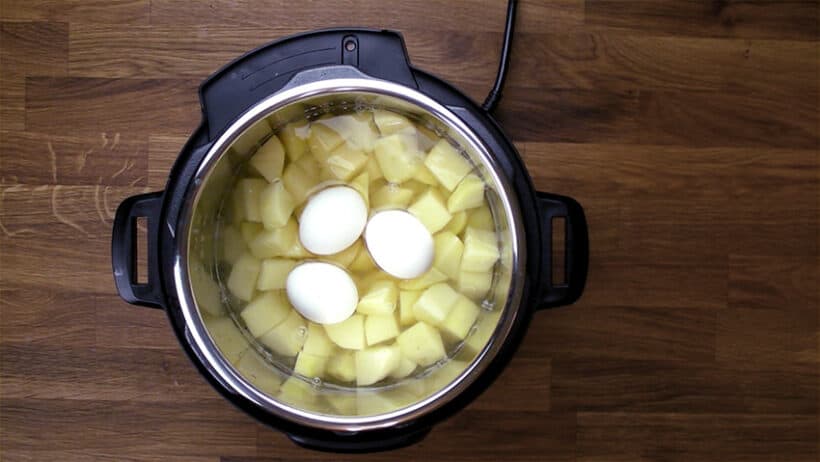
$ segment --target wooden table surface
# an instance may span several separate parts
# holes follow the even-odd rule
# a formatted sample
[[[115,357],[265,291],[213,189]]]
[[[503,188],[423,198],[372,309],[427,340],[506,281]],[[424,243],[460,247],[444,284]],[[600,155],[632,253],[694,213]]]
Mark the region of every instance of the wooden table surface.
[[[591,236],[591,266],[586,294],[575,306],[539,313],[515,359],[489,391],[414,447],[361,460],[818,461],[820,331],[818,323],[819,171],[818,5],[817,1],[651,0],[529,0],[522,3],[507,90],[497,115],[520,150],[539,189],[575,196],[587,210]],[[414,64],[451,81],[481,101],[494,77],[503,23],[504,2],[487,0],[297,2],[224,0],[197,3],[181,0],[0,0],[0,303],[0,459],[4,461],[213,461],[357,460],[361,457],[316,454],[293,446],[282,434],[260,425],[220,398],[201,378],[180,349],[162,312],[128,306],[115,294],[110,267],[109,242],[114,208],[126,196],[162,188],[171,164],[200,118],[196,85],[229,59],[268,41],[303,30],[342,24],[401,29]]]

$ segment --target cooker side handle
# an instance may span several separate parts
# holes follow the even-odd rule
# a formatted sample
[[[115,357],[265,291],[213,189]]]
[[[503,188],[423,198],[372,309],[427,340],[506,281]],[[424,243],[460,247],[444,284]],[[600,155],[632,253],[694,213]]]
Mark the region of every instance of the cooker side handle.
[[[115,282],[120,297],[131,304],[156,308],[163,308],[163,296],[158,268],[158,249],[159,219],[163,197],[163,191],[129,197],[120,204],[116,211],[112,234],[112,263]],[[147,239],[147,283],[137,283],[137,254],[136,249],[137,219],[141,217],[146,217],[148,222]]]
[[[542,289],[538,309],[544,309],[571,304],[579,299],[585,286],[588,269],[589,249],[587,224],[583,209],[579,203],[570,197],[541,192],[537,192],[536,203],[538,210],[541,229],[540,233],[542,246],[541,261],[541,285]],[[565,282],[557,284],[552,281],[552,231],[554,218],[565,218],[565,254],[564,266]]]

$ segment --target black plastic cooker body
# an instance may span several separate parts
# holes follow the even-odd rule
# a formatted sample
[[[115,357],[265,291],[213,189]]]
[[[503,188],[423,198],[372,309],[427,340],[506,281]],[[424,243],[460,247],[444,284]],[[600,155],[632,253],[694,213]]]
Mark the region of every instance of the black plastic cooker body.
[[[346,452],[367,452],[396,448],[417,442],[437,423],[464,407],[490,385],[508,363],[519,345],[535,310],[571,304],[580,297],[585,283],[588,263],[588,242],[586,222],[582,208],[576,201],[568,197],[536,191],[518,153],[491,115],[451,85],[411,65],[401,35],[393,31],[350,28],[322,30],[291,36],[256,49],[230,63],[204,81],[200,88],[202,122],[185,145],[171,171],[164,191],[127,198],[117,209],[112,238],[112,258],[116,284],[121,297],[132,304],[164,309],[183,348],[204,377],[228,400],[262,422],[284,432],[297,444],[319,450]],[[486,145],[511,183],[519,203],[526,236],[526,267],[519,315],[501,349],[477,380],[450,402],[411,421],[390,428],[352,433],[339,433],[297,424],[271,414],[228,388],[211,373],[196,354],[187,335],[171,269],[181,238],[176,231],[195,172],[212,145],[237,118],[264,98],[277,92],[299,71],[333,65],[349,65],[370,76],[404,85],[432,97],[460,117]],[[552,219],[565,217],[565,283],[555,284],[552,277]],[[148,276],[145,284],[136,283],[135,222],[140,216],[148,219]]]

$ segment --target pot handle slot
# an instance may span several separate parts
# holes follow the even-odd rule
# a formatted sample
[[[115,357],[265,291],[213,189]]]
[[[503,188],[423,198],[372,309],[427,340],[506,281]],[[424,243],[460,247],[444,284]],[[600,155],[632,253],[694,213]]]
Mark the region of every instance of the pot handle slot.
[[[419,442],[430,432],[431,428],[427,427],[411,431],[407,430],[400,430],[392,432],[380,432],[376,435],[369,435],[365,437],[360,434],[332,434],[321,436],[309,436],[305,434],[287,433],[287,435],[293,442],[302,447],[313,450],[338,453],[369,453],[399,449]]]
[[[120,204],[116,211],[112,234],[112,262],[115,282],[120,297],[131,304],[156,308],[164,308],[158,265],[158,242],[159,218],[163,197],[163,191],[129,197]],[[147,283],[137,282],[137,219],[141,217],[146,217],[148,222],[147,237]]]
[[[286,85],[294,75],[309,69],[328,66],[349,65],[372,77],[397,82],[417,89],[417,84],[413,75],[402,36],[394,31],[357,28],[336,28],[309,32],[292,36],[270,43],[250,52],[225,66],[207,79],[200,87],[200,99],[210,141],[215,139],[227,126],[249,108]]]
[[[542,250],[541,259],[541,294],[537,308],[544,309],[571,304],[579,299],[585,286],[588,269],[589,249],[587,224],[583,209],[579,203],[570,197],[538,191],[536,202],[539,214]],[[564,282],[558,283],[553,281],[552,245],[553,241],[553,222],[554,218],[564,218],[565,227],[564,272]]]

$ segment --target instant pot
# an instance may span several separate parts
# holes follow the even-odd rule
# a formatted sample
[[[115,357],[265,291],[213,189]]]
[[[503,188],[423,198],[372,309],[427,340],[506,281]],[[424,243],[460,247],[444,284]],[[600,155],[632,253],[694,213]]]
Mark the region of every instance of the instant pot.
[[[388,30],[330,29],[289,37],[256,49],[224,67],[200,85],[202,120],[179,154],[164,191],[129,197],[118,208],[113,228],[112,257],[116,284],[121,297],[131,304],[164,309],[184,350],[202,375],[225,398],[260,421],[286,433],[295,443],[316,449],[338,451],[373,451],[403,446],[419,440],[437,423],[465,406],[492,383],[517,349],[535,311],[573,303],[581,296],[587,273],[588,251],[587,228],[582,207],[570,197],[536,191],[518,153],[489,112],[451,85],[411,65],[401,35]],[[266,362],[266,358],[235,316],[213,317],[224,297],[217,246],[224,202],[236,178],[236,168],[268,136],[294,117],[318,117],[325,113],[340,113],[365,106],[400,112],[458,146],[485,181],[502,257],[494,270],[492,287],[482,304],[483,312],[462,349],[427,373],[390,386],[347,390],[319,383],[290,383],[287,397],[281,389],[289,372]],[[147,283],[136,282],[136,219],[148,218]],[[552,249],[553,219],[564,218],[564,249]],[[564,282],[553,282],[552,265],[555,250],[564,252]],[[256,355],[259,365],[250,373],[236,365],[239,354]]]

